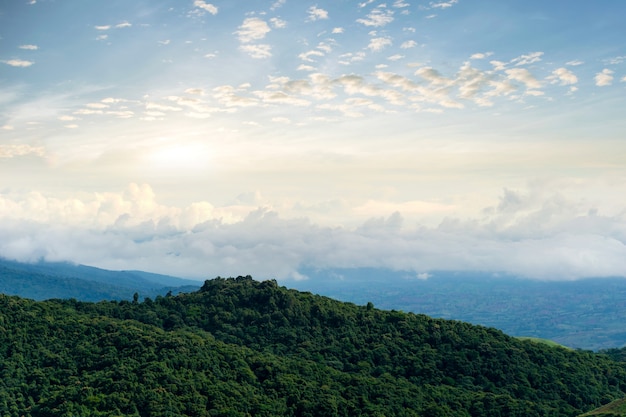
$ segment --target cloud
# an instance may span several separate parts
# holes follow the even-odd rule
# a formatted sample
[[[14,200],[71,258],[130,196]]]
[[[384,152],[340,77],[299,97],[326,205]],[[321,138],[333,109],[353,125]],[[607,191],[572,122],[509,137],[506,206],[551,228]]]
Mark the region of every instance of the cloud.
[[[21,45],[20,44],[19,49],[30,50],[37,50],[39,49],[37,45],[27,44],[25,45]]]
[[[323,20],[328,19],[328,13],[325,9],[317,8],[316,6],[312,6],[307,10],[308,16],[307,20],[310,21]]]
[[[245,44],[240,46],[240,50],[241,50],[249,54],[253,58],[258,59],[262,59],[267,58],[272,56],[271,50],[271,46],[267,44]]]
[[[125,21],[116,25],[115,28],[125,28],[132,27],[132,24],[127,21]]]
[[[504,70],[510,80],[517,81],[522,83],[529,89],[536,89],[541,88],[541,84],[527,69],[517,68],[512,69]]]
[[[306,52],[305,52],[298,55],[298,58],[304,61],[309,62],[314,62],[314,60],[310,57],[320,57],[324,56],[324,53],[318,50],[311,50]]]
[[[401,49],[408,49],[413,48],[417,46],[417,42],[413,40],[409,40],[402,43],[400,46]]]
[[[13,59],[9,60],[6,60],[0,61],[10,66],[17,67],[21,67],[23,68],[28,67],[34,64],[34,62],[25,60],[17,59]]]
[[[110,29],[112,27],[109,25],[102,25],[98,26],[94,26],[95,29],[101,31],[105,31]]]
[[[431,8],[437,8],[444,9],[452,7],[453,5],[458,3],[458,0],[448,0],[450,1],[437,2],[439,3],[431,2],[429,4]]]
[[[470,59],[475,60],[485,59],[486,58],[494,54],[492,53],[494,52],[487,52],[485,53],[476,53],[471,55],[470,58]]]
[[[278,18],[272,18],[271,17],[270,22],[274,28],[281,29],[286,27],[287,26],[287,22]]]
[[[24,261],[44,259],[51,261],[70,261],[112,269],[137,269],[202,279],[217,276],[235,276],[248,273],[260,278],[290,279],[306,266],[321,268],[372,267],[411,271],[425,280],[431,271],[448,270],[502,272],[531,278],[557,280],[604,276],[626,276],[626,218],[623,213],[601,215],[584,201],[573,200],[550,187],[532,185],[524,190],[505,189],[480,218],[454,217],[456,207],[417,201],[398,203],[369,201],[356,205],[334,203],[322,209],[346,210],[361,221],[350,227],[317,223],[304,216],[285,216],[270,206],[258,192],[249,198],[241,198],[229,205],[219,206],[207,201],[198,201],[179,207],[161,204],[151,186],[131,184],[123,192],[85,193],[58,198],[36,192],[0,194],[0,256]],[[406,217],[434,212],[444,217],[434,226],[412,226]]]
[[[511,63],[515,64],[517,66],[523,65],[527,65],[541,61],[541,57],[545,54],[542,52],[532,52],[532,53],[520,56],[511,60]]]
[[[344,28],[340,27],[337,27],[333,28],[331,33],[334,34],[340,34],[344,33]]]
[[[251,18],[246,18],[242,24],[235,33],[238,37],[239,41],[243,43],[248,43],[259,40],[263,39],[271,30],[267,23],[263,20],[255,17]]]
[[[566,62],[566,65],[571,66],[578,66],[584,64],[584,62],[579,60],[574,60]]]
[[[387,37],[377,37],[379,38],[374,38],[370,39],[370,41],[368,45],[368,49],[372,51],[377,52],[392,44],[392,42],[391,38]]]
[[[0,145],[0,159],[5,159],[28,155],[33,154],[42,157],[45,155],[45,151],[43,147],[37,146],[33,146],[25,144],[21,144],[19,145]]]
[[[393,11],[386,9],[376,8],[367,15],[366,18],[360,18],[355,21],[362,24],[366,26],[377,27],[382,27],[390,23],[394,20],[393,15]]]
[[[193,2],[194,7],[198,8],[209,13],[215,16],[218,12],[218,8],[212,4],[206,2],[202,0],[194,0],[194,4]]]
[[[594,78],[596,87],[597,86],[601,87],[605,86],[609,86],[611,85],[614,78],[612,74],[615,72],[613,71],[605,68],[601,72],[596,74]]]
[[[570,85],[578,83],[578,79],[574,73],[563,67],[562,67],[553,71],[551,76],[546,78],[552,82],[550,83],[558,83],[561,85]]]

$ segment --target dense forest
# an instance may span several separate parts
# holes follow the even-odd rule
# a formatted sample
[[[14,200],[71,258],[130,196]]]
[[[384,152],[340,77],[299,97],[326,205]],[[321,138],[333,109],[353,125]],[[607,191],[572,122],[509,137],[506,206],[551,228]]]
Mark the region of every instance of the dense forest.
[[[570,350],[512,338],[495,329],[397,311],[381,311],[369,303],[361,306],[280,287],[273,281],[258,282],[249,277],[207,280],[198,292],[124,301],[81,302],[76,300],[33,301],[13,296],[0,296],[0,416],[324,416],[576,416],[623,397],[626,391],[626,363],[620,362],[616,350],[606,354]]]

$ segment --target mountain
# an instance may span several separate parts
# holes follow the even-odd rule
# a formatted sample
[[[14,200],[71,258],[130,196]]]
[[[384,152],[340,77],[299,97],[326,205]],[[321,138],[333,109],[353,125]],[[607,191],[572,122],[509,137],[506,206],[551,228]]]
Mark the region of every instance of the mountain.
[[[111,271],[88,266],[61,262],[56,263],[50,262],[23,263],[0,258],[0,293],[19,296],[38,300],[54,298],[74,298],[86,301],[93,301],[117,299],[125,299],[130,300],[136,292],[143,297],[153,297],[160,294],[164,295],[168,292],[192,291],[200,287],[200,282],[163,275],[155,274],[139,271]]]
[[[325,295],[337,299],[361,304],[370,301],[380,308],[427,314],[433,317],[459,320],[497,328],[511,335],[549,339],[563,345],[575,348],[595,350],[626,346],[626,279],[622,277],[591,278],[572,281],[544,281],[525,279],[503,274],[474,273],[461,271],[436,271],[418,276],[414,273],[371,268],[356,268],[352,269],[308,269],[300,272],[310,279],[289,283],[293,288]]]
[[[609,355],[561,348],[513,338],[495,329],[421,315],[376,309],[372,304],[358,305],[281,287],[274,281],[256,281],[249,277],[207,280],[198,291],[132,301],[104,301],[96,303],[67,300],[32,301],[13,296],[0,296],[0,414],[4,416],[118,416],[392,416],[578,416],[626,395],[626,363],[612,360]]]

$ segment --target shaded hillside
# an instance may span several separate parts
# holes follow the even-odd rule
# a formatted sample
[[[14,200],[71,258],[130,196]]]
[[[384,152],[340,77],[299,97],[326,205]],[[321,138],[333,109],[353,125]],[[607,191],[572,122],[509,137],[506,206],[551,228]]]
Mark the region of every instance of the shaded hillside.
[[[0,258],[0,293],[19,296],[38,300],[54,298],[76,298],[84,301],[117,300],[124,299],[131,300],[135,291],[143,297],[154,297],[158,295],[164,295],[169,291],[177,292],[182,291],[192,291],[200,287],[200,283],[193,281],[168,276],[137,271],[111,271],[98,268],[61,262],[57,263],[48,262],[26,263],[11,261]]]
[[[624,396],[626,389],[626,364],[611,361],[607,355],[578,352],[510,338],[498,330],[394,311],[381,311],[370,305],[359,306],[280,287],[273,281],[257,282],[248,277],[208,280],[198,292],[134,301],[88,303],[71,300],[30,301],[14,297],[0,296],[0,414],[12,416],[129,415],[152,416],[382,416],[575,416]]]

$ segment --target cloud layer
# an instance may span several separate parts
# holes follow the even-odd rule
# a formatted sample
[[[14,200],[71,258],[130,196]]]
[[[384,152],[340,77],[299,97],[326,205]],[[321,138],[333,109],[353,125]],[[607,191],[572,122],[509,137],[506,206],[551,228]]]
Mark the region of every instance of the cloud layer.
[[[481,218],[460,218],[458,212],[443,216],[438,224],[426,226],[417,223],[409,224],[401,211],[391,212],[387,217],[373,217],[351,227],[319,224],[301,216],[283,216],[271,207],[258,205],[260,196],[242,196],[240,201],[227,206],[217,207],[208,202],[197,202],[184,207],[162,206],[149,185],[131,184],[124,192],[86,195],[63,199],[33,193],[0,196],[0,255],[24,261],[43,259],[54,261],[66,260],[115,269],[140,269],[198,278],[253,273],[258,276],[286,279],[302,278],[299,271],[304,267],[329,268],[379,267],[423,273],[435,270],[476,270],[508,273],[531,278],[559,280],[599,276],[626,276],[626,210],[604,215],[588,204],[569,200],[561,193],[537,184],[523,191],[505,189],[493,206],[484,208]],[[359,207],[350,207],[349,211],[358,216]]]

